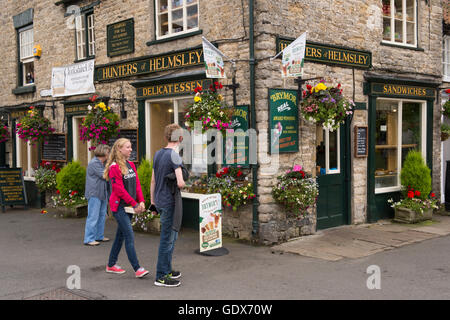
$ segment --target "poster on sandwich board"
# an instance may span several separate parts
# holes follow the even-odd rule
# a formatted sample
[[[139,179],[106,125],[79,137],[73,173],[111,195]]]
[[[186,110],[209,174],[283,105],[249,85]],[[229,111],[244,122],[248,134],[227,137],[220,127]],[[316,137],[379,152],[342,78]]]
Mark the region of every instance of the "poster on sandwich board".
[[[218,193],[214,194],[208,194],[201,197],[199,201],[199,215],[200,252],[216,249],[222,247],[222,215],[221,194]]]

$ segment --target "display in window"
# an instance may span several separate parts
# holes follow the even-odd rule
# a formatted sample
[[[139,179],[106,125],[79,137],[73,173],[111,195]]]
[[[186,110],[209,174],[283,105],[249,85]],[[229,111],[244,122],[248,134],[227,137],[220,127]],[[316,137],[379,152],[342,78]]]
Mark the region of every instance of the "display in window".
[[[421,104],[417,103],[403,103],[402,112],[402,165],[409,151],[414,150],[422,150],[421,139],[422,135],[421,128],[422,119]]]

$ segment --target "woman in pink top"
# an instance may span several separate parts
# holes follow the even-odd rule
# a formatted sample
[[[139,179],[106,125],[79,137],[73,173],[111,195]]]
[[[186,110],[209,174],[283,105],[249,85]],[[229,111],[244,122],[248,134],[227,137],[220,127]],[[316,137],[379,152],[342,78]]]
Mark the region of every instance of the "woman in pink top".
[[[128,161],[132,150],[130,141],[124,138],[120,138],[114,143],[105,167],[104,176],[106,180],[111,182],[112,192],[109,200],[109,204],[114,217],[117,221],[118,225],[116,237],[112,246],[107,267],[105,272],[120,274],[126,272],[122,268],[116,265],[117,259],[123,243],[125,241],[126,252],[129,260],[135,272],[136,277],[140,278],[150,273],[140,266],[136,254],[134,243],[134,235],[131,223],[132,214],[126,212],[124,207],[130,207],[134,208],[134,212],[138,214],[145,211],[145,204],[140,183],[135,166],[132,162]]]

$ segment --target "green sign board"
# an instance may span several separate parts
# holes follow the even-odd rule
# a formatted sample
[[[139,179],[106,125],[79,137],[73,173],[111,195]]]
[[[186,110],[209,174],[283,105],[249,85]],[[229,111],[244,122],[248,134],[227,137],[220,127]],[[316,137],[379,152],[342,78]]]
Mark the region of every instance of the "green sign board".
[[[234,112],[232,118],[232,124],[230,128],[234,130],[234,134],[225,137],[224,142],[224,165],[236,166],[239,165],[245,167],[249,166],[249,135],[248,131],[249,125],[249,105],[244,105],[242,106],[238,106],[234,108]]]
[[[192,80],[173,82],[167,83],[155,84],[148,86],[137,88],[136,91],[137,99],[146,98],[144,99],[152,98],[173,96],[193,94],[196,87],[200,86],[203,88],[208,88],[212,82],[210,79],[203,79],[199,80]]]
[[[203,65],[203,50],[201,46],[196,48],[188,49],[169,53],[161,55],[150,56],[139,58],[103,65],[96,66],[94,76],[95,80],[100,82],[147,74],[178,69],[188,67]]]
[[[369,69],[372,65],[372,54],[368,51],[353,49],[307,41],[305,51],[305,61],[344,66],[347,67],[353,67],[365,69]],[[281,51],[296,39],[277,37],[277,52]]]
[[[5,206],[12,205],[27,205],[27,201],[24,184],[22,172],[22,168],[2,168],[0,171],[0,203],[2,207],[3,213],[5,210]]]
[[[435,98],[435,89],[428,87],[417,86],[400,84],[376,83],[371,83],[371,94],[376,95],[382,95],[396,97],[426,98]]]
[[[298,152],[299,148],[299,136],[298,127],[299,125],[297,99],[297,90],[279,89],[269,89],[269,152],[273,154],[278,144],[279,153],[294,152]]]
[[[135,49],[134,46],[135,42],[134,25],[134,19],[132,18],[123,21],[107,25],[107,53],[108,57],[112,57],[121,55],[126,54],[133,53]]]

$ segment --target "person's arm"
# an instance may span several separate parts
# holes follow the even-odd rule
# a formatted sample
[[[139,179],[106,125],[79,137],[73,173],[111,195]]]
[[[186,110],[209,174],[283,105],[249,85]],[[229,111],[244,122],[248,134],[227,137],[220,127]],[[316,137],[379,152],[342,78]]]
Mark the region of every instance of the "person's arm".
[[[104,170],[104,166],[99,162],[91,162],[88,166],[87,171],[88,175],[92,176],[96,176],[96,177],[104,180],[103,176]]]
[[[152,170],[152,175],[150,188],[151,204],[154,205],[155,205],[154,198],[155,200],[155,195],[154,197],[155,192],[155,188],[156,184],[154,174],[154,170]]]
[[[112,188],[112,192],[116,194],[119,198],[124,200],[125,202],[135,208],[138,204],[129,194],[126,190],[123,184],[123,180],[122,179],[123,177],[119,166],[117,164],[110,167],[109,176],[111,183]]]
[[[183,178],[182,169],[181,167],[177,167],[179,168],[175,169],[175,172],[177,180],[177,187],[181,189],[185,187],[185,182]]]
[[[143,213],[145,210],[145,200],[143,195],[142,188],[140,182],[135,165],[131,162],[129,162],[133,169],[136,175],[136,195],[137,199],[136,199],[140,206]]]

